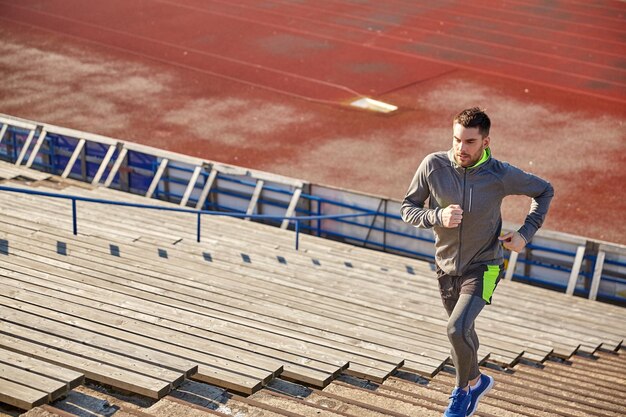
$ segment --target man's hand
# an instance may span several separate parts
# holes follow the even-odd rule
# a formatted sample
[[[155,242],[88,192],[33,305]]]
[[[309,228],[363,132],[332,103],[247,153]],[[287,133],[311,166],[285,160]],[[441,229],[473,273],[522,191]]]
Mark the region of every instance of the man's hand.
[[[457,227],[461,223],[463,211],[459,205],[454,204],[447,207],[442,211],[442,223],[444,227],[449,228],[453,228]]]
[[[526,242],[519,232],[509,232],[499,237],[499,240],[503,242],[503,246],[507,249],[518,253],[522,251],[526,245]]]

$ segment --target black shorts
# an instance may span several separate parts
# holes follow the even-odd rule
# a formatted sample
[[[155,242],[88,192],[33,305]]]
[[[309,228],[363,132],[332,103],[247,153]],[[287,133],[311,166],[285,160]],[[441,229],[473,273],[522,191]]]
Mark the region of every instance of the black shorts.
[[[502,276],[504,269],[504,265],[480,265],[470,269],[461,275],[458,276],[445,274],[442,270],[437,267],[437,272],[440,294],[445,307],[452,302],[455,304],[461,294],[468,294],[477,296],[483,298],[488,305],[491,304],[493,294]]]

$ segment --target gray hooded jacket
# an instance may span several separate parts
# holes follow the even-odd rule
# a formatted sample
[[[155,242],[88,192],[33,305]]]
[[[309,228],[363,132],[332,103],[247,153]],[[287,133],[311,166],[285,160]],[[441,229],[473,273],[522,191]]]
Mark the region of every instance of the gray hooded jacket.
[[[502,246],[498,239],[502,227],[501,204],[504,197],[508,195],[526,195],[533,199],[530,210],[522,227],[518,230],[526,242],[530,241],[545,219],[554,191],[550,183],[534,175],[525,172],[509,164],[492,158],[488,148],[488,159],[475,167],[463,168],[457,164],[452,150],[430,154],[423,160],[414,177],[401,207],[401,217],[406,222],[420,228],[434,228],[436,252],[435,259],[440,269],[451,275],[461,275],[469,269],[480,264],[498,265],[503,262]],[[442,226],[442,210],[452,204],[459,204],[463,210],[463,220],[457,228],[447,228]],[[429,208],[423,206],[429,198]]]

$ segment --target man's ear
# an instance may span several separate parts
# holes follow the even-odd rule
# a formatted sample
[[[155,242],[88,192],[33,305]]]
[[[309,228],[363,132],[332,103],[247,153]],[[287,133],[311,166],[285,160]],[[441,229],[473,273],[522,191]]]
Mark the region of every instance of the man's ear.
[[[490,137],[488,136],[483,138],[483,147],[485,148],[489,147],[490,143]]]

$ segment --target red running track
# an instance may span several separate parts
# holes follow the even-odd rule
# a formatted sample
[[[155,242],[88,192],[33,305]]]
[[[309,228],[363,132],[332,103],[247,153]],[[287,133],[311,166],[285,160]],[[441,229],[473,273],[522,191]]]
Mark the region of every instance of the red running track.
[[[420,159],[429,152],[449,147],[447,127],[453,114],[462,106],[484,105],[494,120],[492,143],[495,156],[548,178],[557,189],[546,228],[626,244],[626,203],[620,185],[626,183],[626,24],[626,2],[607,0],[570,0],[442,1],[390,0],[109,0],[100,2],[79,0],[0,0],[0,112],[130,140],[177,152],[401,199]],[[344,104],[364,94],[398,105],[401,110],[388,117],[351,109]],[[520,222],[527,212],[527,201],[506,199],[502,214],[507,221]]]
[[[80,0],[24,0],[18,4],[2,1],[2,18],[72,36],[155,60],[169,63],[295,96],[318,101],[344,102],[359,96],[375,96],[458,69],[468,70],[609,100],[622,104],[626,103],[626,45],[625,5],[613,2],[586,8],[577,2],[561,2],[558,7],[546,7],[532,1],[500,2],[497,7],[485,0],[472,1],[472,7],[462,7],[457,1],[440,2],[437,7],[410,1],[392,0],[359,4],[336,0],[311,0],[294,3],[284,0],[243,0],[235,2],[226,0],[111,0],[104,2],[87,2]]]

